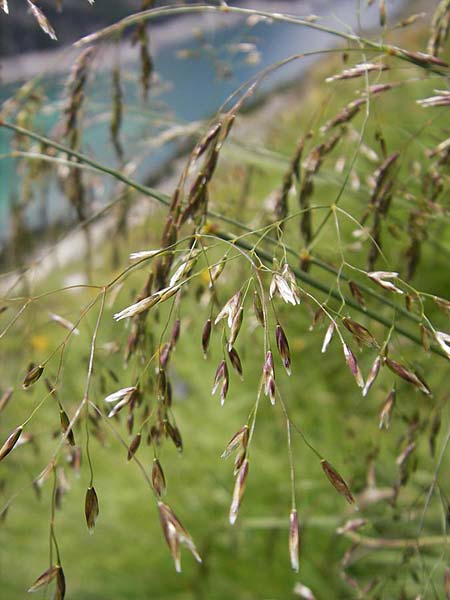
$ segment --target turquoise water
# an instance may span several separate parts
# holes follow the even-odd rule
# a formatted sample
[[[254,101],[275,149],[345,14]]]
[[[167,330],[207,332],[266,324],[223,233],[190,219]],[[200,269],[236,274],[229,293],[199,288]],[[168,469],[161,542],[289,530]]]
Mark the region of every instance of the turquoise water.
[[[140,165],[135,176],[142,181],[169,160],[176,148],[176,143],[170,143],[160,148],[153,148],[147,144],[169,123],[187,123],[211,116],[237,87],[264,68],[293,54],[321,50],[337,43],[332,37],[313,30],[280,23],[269,24],[262,22],[250,28],[243,19],[234,20],[232,26],[224,26],[224,16],[215,19],[211,28],[200,36],[194,34],[186,41],[167,44],[154,55],[155,67],[160,82],[151,94],[148,105],[142,105],[138,83],[138,64],[127,64],[123,72],[124,103],[126,108],[122,131],[122,136],[127,156],[139,157]],[[110,73],[107,69],[101,69],[90,82],[87,91],[85,122],[87,126],[83,135],[82,150],[104,163],[117,167],[109,139],[109,106]],[[65,77],[44,78],[41,87],[47,99],[36,121],[35,128],[46,135],[52,135],[52,130],[60,119]],[[17,161],[3,157],[0,161],[0,237],[7,238],[11,198],[18,193]],[[355,0],[343,0],[332,2],[316,0],[308,3],[312,13],[328,16],[320,22],[341,29],[343,23],[356,28]],[[259,93],[266,93],[282,83],[299,77],[313,62],[312,58],[294,62],[275,72],[261,87]],[[51,220],[68,214],[69,210],[56,184],[52,184],[43,190],[36,189],[36,196],[44,194]],[[257,65],[246,62],[247,53],[236,50],[236,44],[254,44],[260,59]],[[364,11],[364,26],[374,26],[378,20],[377,7]],[[0,155],[7,154],[11,139],[9,134],[0,129]],[[40,224],[41,210],[38,203],[29,211],[28,218],[31,224]],[[18,85],[0,86],[0,102],[9,97],[17,89]],[[100,195],[106,199],[111,188],[107,185]],[[190,53],[192,57],[184,59],[179,58],[180,51]],[[186,30],[183,19],[178,19],[180,31]],[[292,3],[293,12],[299,3]],[[305,14],[304,10],[297,10],[298,14]]]

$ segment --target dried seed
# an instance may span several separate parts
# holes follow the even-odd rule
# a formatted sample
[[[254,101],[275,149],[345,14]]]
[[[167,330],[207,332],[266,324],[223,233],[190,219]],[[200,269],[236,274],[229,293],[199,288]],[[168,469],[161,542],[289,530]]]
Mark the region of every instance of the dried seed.
[[[348,486],[344,480],[340,475],[330,464],[327,460],[321,458],[320,462],[323,470],[330,482],[337,491],[344,496],[349,503],[352,504],[356,501],[355,500]]]
[[[156,494],[160,498],[165,494],[166,490],[166,482],[163,470],[161,465],[158,459],[154,458],[153,462],[152,471],[152,476],[151,474],[153,488]]]
[[[73,431],[71,428],[69,431],[70,420],[66,412],[61,408],[60,411],[60,417],[61,427],[64,434],[66,434],[67,432],[66,438],[71,446],[75,446],[75,440],[74,436]]]
[[[133,439],[128,449],[127,458],[128,461],[130,461],[136,453],[138,449],[141,442],[141,433],[139,432]]]
[[[88,529],[90,533],[93,533],[96,521],[98,517],[99,513],[99,507],[98,498],[94,487],[89,487],[86,494],[85,501],[85,515]]]
[[[23,381],[22,388],[26,389],[38,381],[44,371],[44,367],[42,365],[38,365],[31,368],[26,375]]]
[[[8,437],[3,445],[0,449],[0,461],[2,461],[12,450],[17,443],[21,435],[23,430],[23,426],[19,426],[13,430],[13,431]]]
[[[238,515],[239,508],[241,504],[244,494],[249,465],[248,460],[245,458],[238,472],[234,488],[232,500],[229,513],[229,521],[232,526],[235,523]]]
[[[292,508],[290,515],[289,540],[289,553],[291,566],[294,571],[297,572],[299,571],[299,551],[300,535],[298,517],[297,510]]]

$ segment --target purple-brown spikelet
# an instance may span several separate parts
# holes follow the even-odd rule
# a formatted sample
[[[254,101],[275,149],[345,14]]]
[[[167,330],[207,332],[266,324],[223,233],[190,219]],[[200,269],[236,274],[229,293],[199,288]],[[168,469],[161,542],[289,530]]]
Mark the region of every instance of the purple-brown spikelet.
[[[136,453],[140,445],[141,441],[141,433],[139,432],[133,439],[128,449],[127,458],[128,461],[130,461]]]
[[[230,506],[229,517],[229,521],[232,526],[235,523],[237,519],[239,508],[241,504],[245,490],[246,482],[248,474],[249,464],[247,459],[245,458],[242,463],[237,474],[234,488],[233,493],[232,501]]]
[[[163,532],[174,562],[177,573],[181,571],[180,550],[180,544],[185,544],[197,561],[201,564],[202,560],[189,533],[184,527],[174,513],[170,507],[161,501],[159,501],[158,506]]]
[[[290,513],[289,526],[289,553],[291,566],[294,571],[297,572],[299,571],[299,559],[300,537],[299,523],[298,518],[298,514],[296,509],[292,509]]]
[[[385,358],[385,363],[391,371],[406,381],[413,385],[426,395],[430,395],[431,392],[428,386],[419,375],[408,369],[400,363],[388,357]]]
[[[343,342],[343,350],[346,362],[349,368],[353,375],[358,386],[362,388],[364,387],[364,380],[356,358],[354,354],[350,348]]]
[[[375,360],[367,377],[363,390],[363,396],[366,396],[369,390],[373,384],[375,380],[378,375],[382,362],[381,356],[379,354],[375,359]]]
[[[166,490],[166,481],[164,473],[161,465],[158,459],[154,458],[153,463],[151,477],[152,481],[152,485],[156,495],[160,498],[165,494]]]
[[[271,350],[267,351],[262,371],[262,375],[264,390],[265,395],[269,397],[271,404],[274,405],[275,403],[276,393],[275,374],[273,356]]]
[[[396,396],[395,389],[392,389],[389,393],[385,400],[383,404],[380,412],[379,423],[379,428],[381,429],[383,428],[388,429],[390,425],[391,417],[393,408],[395,404]]]
[[[344,496],[347,501],[352,505],[355,501],[355,500],[346,482],[341,476],[330,464],[327,460],[321,459],[320,463],[321,463],[322,468],[328,479],[333,486],[340,494]]]
[[[223,358],[217,368],[215,376],[212,390],[212,394],[214,395],[221,382],[221,404],[223,405],[225,401],[228,390],[229,381],[229,377],[228,368],[225,360]]]
[[[243,374],[242,363],[240,357],[238,353],[234,347],[232,347],[227,349],[229,359],[232,366],[241,379],[243,379]]]
[[[362,293],[360,289],[356,283],[352,281],[348,281],[348,285],[351,293],[353,297],[364,310],[366,310],[366,306],[364,298]]]
[[[227,446],[221,456],[221,458],[226,458],[234,451],[239,448],[243,449],[245,451],[247,447],[249,435],[249,429],[247,425],[243,427],[235,433],[228,443]]]
[[[343,317],[342,321],[347,330],[351,333],[358,343],[366,345],[370,347],[376,346],[378,345],[374,337],[367,328],[352,319],[347,317]]]
[[[99,513],[99,504],[97,495],[94,487],[92,486],[87,489],[85,500],[85,514],[87,526],[90,533],[93,533],[95,526]]]
[[[287,373],[289,376],[291,373],[291,364],[290,351],[288,341],[284,331],[279,322],[276,326],[276,342],[279,353],[282,360]]]

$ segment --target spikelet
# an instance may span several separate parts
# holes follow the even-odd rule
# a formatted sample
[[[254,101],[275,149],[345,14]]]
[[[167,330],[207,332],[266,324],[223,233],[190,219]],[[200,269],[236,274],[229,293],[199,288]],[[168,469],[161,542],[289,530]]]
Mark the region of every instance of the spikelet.
[[[299,557],[300,535],[298,518],[298,514],[296,509],[292,509],[290,514],[289,527],[289,553],[291,566],[294,571],[297,572],[299,571]]]
[[[229,521],[232,526],[235,523],[237,519],[239,508],[241,504],[245,490],[246,482],[248,474],[249,463],[247,459],[244,459],[238,471],[234,488],[233,493],[232,501],[230,506],[229,517]]]
[[[99,507],[98,498],[94,487],[92,486],[87,489],[85,500],[85,514],[87,526],[90,533],[93,533],[97,519],[99,514]]]
[[[330,482],[337,491],[344,496],[347,501],[351,504],[355,502],[354,498],[348,486],[344,480],[340,475],[330,464],[327,460],[321,458],[321,465],[323,470]]]
[[[32,14],[36,20],[40,28],[53,40],[57,40],[56,32],[41,9],[36,6],[31,0],[27,0],[28,5],[30,10]],[[8,8],[7,3],[5,11],[5,4],[3,4],[3,9],[7,14]]]

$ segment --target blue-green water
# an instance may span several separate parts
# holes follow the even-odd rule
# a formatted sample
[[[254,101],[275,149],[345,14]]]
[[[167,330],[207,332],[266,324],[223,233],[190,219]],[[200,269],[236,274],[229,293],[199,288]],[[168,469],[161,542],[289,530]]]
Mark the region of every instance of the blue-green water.
[[[126,110],[121,134],[127,157],[138,157],[139,165],[134,177],[143,180],[167,163],[177,147],[175,142],[156,148],[150,145],[153,138],[170,123],[188,123],[212,116],[233,91],[263,68],[298,53],[319,51],[337,44],[336,38],[313,30],[286,24],[261,22],[251,27],[243,19],[235,19],[227,26],[227,16],[211,17],[211,25],[199,35],[195,32],[189,37],[183,35],[183,41],[165,44],[154,53],[154,61],[159,83],[155,85],[148,104],[144,105],[140,99],[138,63],[126,64],[121,76]],[[109,136],[110,96],[111,77],[110,69],[101,67],[91,79],[87,89],[82,150],[103,163],[118,166],[111,148]],[[9,152],[12,136],[0,129],[0,237],[4,239],[8,235],[11,198],[18,193],[19,174],[17,161],[3,156]],[[37,130],[50,136],[61,118],[61,105],[66,77],[55,76],[42,80],[40,87],[46,99],[34,124]],[[341,29],[345,26],[357,27],[356,0],[325,1],[315,0],[308,3],[311,11],[324,17],[320,22]],[[313,63],[314,57],[293,62],[272,74],[260,88],[259,94],[267,93],[282,83],[298,78]],[[57,185],[53,183],[45,189],[35,190],[37,196],[45,194],[50,220],[66,216],[69,210]],[[363,12],[363,25],[370,28],[378,22],[377,6],[373,6]],[[254,44],[259,56],[258,64],[251,64],[248,54],[237,44]],[[39,225],[41,218],[41,204],[35,202],[28,214],[29,222]],[[18,87],[20,83],[0,86],[0,102],[11,96]],[[100,203],[108,198],[110,189],[107,183],[105,188],[96,195],[95,202]],[[192,21],[187,25],[180,17],[176,22],[183,34],[192,26]],[[298,2],[292,2],[292,13],[306,14]],[[190,58],[180,58],[180,52],[189,54]]]

